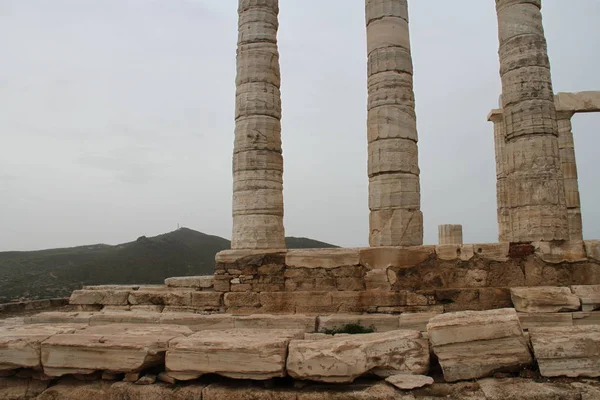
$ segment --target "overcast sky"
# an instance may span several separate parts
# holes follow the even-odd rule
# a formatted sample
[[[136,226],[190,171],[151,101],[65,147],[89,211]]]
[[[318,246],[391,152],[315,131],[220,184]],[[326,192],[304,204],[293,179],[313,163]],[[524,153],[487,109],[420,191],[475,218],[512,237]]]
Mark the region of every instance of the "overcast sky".
[[[25,250],[99,243],[115,244],[174,230],[178,225],[229,238],[231,234],[231,155],[233,147],[237,0],[0,0],[0,250]],[[279,41],[282,71],[285,221],[286,235],[310,237],[344,246],[365,246],[368,242],[366,119],[366,58],[364,0],[281,0]],[[437,243],[437,224],[463,223],[466,243],[496,242],[497,238],[493,125],[485,117],[497,104],[500,87],[496,14],[493,0],[412,0],[410,4],[425,235],[425,243]],[[600,90],[600,0],[544,0],[544,18],[556,91]],[[600,238],[599,178],[600,115],[592,114],[573,118],[586,239]]]

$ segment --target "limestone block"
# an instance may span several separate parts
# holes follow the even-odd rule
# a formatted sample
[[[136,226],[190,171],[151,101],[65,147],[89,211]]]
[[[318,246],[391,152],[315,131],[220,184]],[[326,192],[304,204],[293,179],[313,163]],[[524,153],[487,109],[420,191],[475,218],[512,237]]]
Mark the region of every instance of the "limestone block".
[[[165,290],[163,289],[144,289],[140,288],[140,289],[129,294],[128,300],[131,305],[160,305],[183,306],[189,306],[191,302],[191,296],[194,290],[176,289]]]
[[[555,102],[557,110],[574,112],[578,113],[585,112],[600,112],[600,91],[583,91],[585,92],[571,93],[567,93],[563,92],[559,93],[555,96]]]
[[[238,249],[234,250],[225,250],[220,252],[216,254],[215,259],[216,263],[225,264],[233,264],[243,259],[248,257],[261,256],[282,256],[287,253],[287,249],[267,249],[253,250]]]
[[[235,119],[256,115],[263,115],[272,117],[277,119],[281,119],[281,94],[277,86],[261,82],[259,83],[250,83],[241,85],[237,87],[235,115]]]
[[[194,379],[205,374],[213,373],[236,379],[242,379],[263,380],[285,376],[285,363],[288,344],[292,338],[302,338],[305,332],[294,330],[270,330],[267,335],[263,330],[239,329],[232,330],[206,330],[185,338],[172,340],[166,358],[166,368],[171,375],[179,379],[185,378]]]
[[[238,152],[233,155],[233,168],[234,176],[243,171],[263,171],[267,170],[274,171],[281,173],[283,172],[283,158],[280,153],[266,150],[247,150],[249,151]]]
[[[234,328],[234,316],[227,314],[210,314],[206,315],[202,314],[188,313],[163,312],[160,316],[159,323],[162,325],[179,325],[186,326],[196,333],[196,331],[222,329],[230,329]]]
[[[584,241],[587,257],[590,259],[600,262],[600,240],[596,240],[592,241]]]
[[[337,383],[348,383],[368,372],[385,377],[399,373],[423,374],[429,370],[429,348],[427,340],[417,331],[392,331],[390,332],[336,337],[326,340],[309,341],[303,340],[295,340],[290,343],[287,364],[287,370],[289,375],[296,379],[308,380]]]
[[[275,44],[276,40],[278,27],[269,21],[244,21],[240,18],[240,28],[238,32],[238,45],[242,46],[259,42],[266,42]],[[273,19],[273,14],[268,13],[264,13],[259,16],[266,16],[270,14]]]
[[[446,261],[451,261],[456,260],[467,261],[471,260],[474,256],[474,245],[440,245],[435,247],[435,251],[438,259]]]
[[[233,219],[232,249],[281,249],[285,248],[283,220],[282,216],[272,215],[237,215]],[[261,227],[264,229],[256,229],[256,227]]]
[[[408,22],[402,18],[386,17],[368,23],[367,30],[367,48],[368,54],[379,49],[391,47],[398,47],[406,49],[410,49],[410,40]]]
[[[316,317],[312,316],[302,315],[297,314],[293,315],[280,315],[258,314],[247,316],[237,316],[234,320],[234,327],[237,329],[267,329],[290,330],[301,330],[305,332],[315,332],[317,324]]]
[[[423,216],[421,211],[417,211],[397,209],[387,210],[371,211],[369,219],[370,223],[370,234],[369,241],[371,247],[392,246],[418,246],[423,244]]]
[[[406,107],[395,105],[382,105],[368,110],[368,128],[367,130],[369,143],[380,140],[396,138],[407,139],[417,142],[418,138],[416,123],[416,118],[414,114],[414,110],[407,110]]]
[[[276,118],[260,115],[256,115],[236,120],[235,130],[234,153],[245,151],[256,150],[263,150],[277,153],[281,153],[282,149],[281,144],[281,122]]]
[[[542,327],[573,326],[573,317],[572,313],[518,313],[518,315],[522,328],[528,330],[532,328]]]
[[[72,292],[69,302],[70,304],[85,305],[91,304],[108,305],[112,305],[119,306],[128,304],[129,291],[101,290],[76,290]]]
[[[505,104],[513,104],[530,99],[533,93],[537,99],[545,99],[551,101],[554,95],[550,75],[550,69],[546,66],[539,67],[537,66],[528,66],[530,67],[506,71],[503,76],[503,86],[506,90],[502,91]]]
[[[187,327],[162,325],[142,327],[129,325],[113,324],[109,326],[90,327],[86,329],[69,334],[57,334],[44,341],[41,348],[41,358],[45,373],[50,376],[59,376],[71,373],[89,373],[99,370],[106,370],[123,373],[139,371],[151,366],[160,365],[164,360],[164,355],[169,341],[177,337],[193,333]]]
[[[473,246],[475,254],[479,257],[483,259],[500,262],[505,262],[509,260],[510,243],[494,243],[490,244],[474,244]]]
[[[318,316],[318,328],[319,332],[323,332],[330,330],[338,329],[350,324],[357,324],[367,328],[372,328],[377,332],[385,332],[397,330],[399,329],[399,321],[398,316],[381,314],[363,315],[356,315],[334,314],[335,315],[323,316]]]
[[[398,208],[411,210],[420,208],[421,200],[419,176],[411,174],[397,173],[399,174],[388,174],[375,176],[369,179],[369,210],[383,210],[393,208]]]
[[[422,375],[400,374],[386,378],[386,382],[387,382],[401,390],[410,390],[418,388],[425,386],[432,385],[434,382],[433,378],[428,376]]]
[[[584,242],[580,240],[578,241],[567,241],[559,243],[547,242],[538,242],[533,244],[536,249],[536,255],[546,263],[559,264],[565,262],[581,262],[587,260]]]
[[[579,297],[582,303],[582,309],[587,312],[596,310],[600,310],[600,285],[576,285],[570,287],[573,294]]]
[[[529,242],[544,241],[563,240],[568,237],[568,221],[565,209],[558,205],[553,205],[549,206],[524,206],[512,209],[511,214],[513,233],[512,240],[515,241]]]
[[[49,386],[50,382],[33,379],[5,378],[0,378],[0,399],[5,400],[23,400],[36,399],[38,395],[41,395],[44,390]]]
[[[213,287],[214,281],[214,275],[208,275],[206,276],[197,276],[175,277],[165,279],[165,285],[172,287],[187,288],[208,289]]]
[[[129,310],[133,312],[150,312],[159,313],[163,311],[165,307],[166,306],[160,305],[131,305],[133,306],[129,306]],[[122,310],[114,310],[117,311],[124,311]],[[109,311],[111,310],[107,310],[105,311]],[[103,310],[104,312],[104,307]]]
[[[352,266],[359,265],[359,249],[351,248],[345,248],[337,249],[307,249],[289,250],[286,255],[285,263],[288,268],[317,268],[332,269],[344,266]]]
[[[367,272],[364,278],[365,284],[367,290],[391,290],[391,285],[388,279],[388,271],[380,269],[375,269]]]
[[[490,379],[492,378],[478,381],[479,386],[481,390],[485,395],[485,400],[576,400],[580,399],[580,394],[572,389],[549,383],[543,383],[535,382],[530,380],[513,378],[503,379]]]
[[[0,371],[24,368],[38,369],[41,367],[40,360],[41,343],[53,335],[63,333],[71,333],[81,329],[86,325],[68,324],[28,324],[30,325],[12,326],[6,326],[0,327]]]
[[[121,312],[117,311],[110,311],[96,314],[90,317],[90,326],[106,325],[111,324],[159,324],[161,313],[159,312],[148,312],[140,311],[136,312],[128,311]]]
[[[408,21],[409,21],[407,0],[394,1],[386,0],[366,0],[366,23],[368,24],[375,20],[386,17],[396,17]]]
[[[565,376],[570,377],[600,377],[600,326],[594,325],[585,326],[540,328],[530,328],[530,335],[536,359],[540,368],[540,373],[545,377]]]
[[[93,285],[91,286],[83,286],[82,290],[86,290],[114,291],[129,291],[138,290],[140,286],[141,285]]]
[[[496,5],[499,23],[499,37],[501,46],[514,37],[524,35],[530,35],[543,36],[544,34],[540,10],[541,6],[540,0],[530,1],[525,1],[499,0]]]
[[[399,317],[399,329],[407,329],[412,330],[427,331],[427,325],[431,319],[441,314],[441,312],[422,312],[412,313],[408,312],[406,313],[402,313]]]
[[[573,326],[590,325],[600,325],[600,312],[576,312],[572,313],[573,321]]]
[[[240,15],[244,14],[249,11],[259,9],[263,9],[272,13],[278,14],[279,10],[279,0],[239,0],[238,5],[238,12]]]
[[[439,241],[440,245],[463,245],[463,230],[462,225],[450,224],[445,225],[438,225]]]
[[[222,303],[223,294],[219,292],[212,292],[206,291],[208,292],[193,292],[191,295],[191,307],[221,307]]]
[[[235,191],[233,194],[233,215],[283,215],[283,193],[281,189],[252,189],[254,190]]]
[[[240,85],[248,83],[263,82],[280,87],[280,78],[279,57],[277,45],[273,43],[264,43],[262,47],[242,48],[237,55],[237,68],[236,85]]]
[[[429,339],[442,367],[445,380],[449,382],[485,377],[496,371],[511,369],[518,369],[525,365],[530,364],[532,360],[527,341],[524,336],[515,309],[500,309],[487,311],[467,311],[445,314],[432,318],[427,326]]]
[[[370,178],[380,174],[389,173],[406,173],[418,175],[420,171],[418,165],[418,148],[416,142],[410,140],[397,138],[399,139],[379,140],[368,144],[369,161],[368,172]]]
[[[370,53],[367,61],[368,77],[382,72],[392,72],[413,74],[413,65],[410,50],[399,47],[387,47],[375,50]]]
[[[283,177],[281,171],[273,170],[240,170],[242,171],[235,172],[233,176],[234,180],[233,188],[234,192],[241,191],[266,189],[273,190],[283,190]]]
[[[368,78],[368,110],[372,110],[381,107],[390,106],[394,106],[399,108],[410,116],[414,117],[415,98],[413,90],[413,80],[412,75],[407,73],[387,72],[382,72],[377,74],[373,75]]]
[[[579,310],[581,306],[579,298],[571,293],[570,288],[560,287],[525,287],[521,288],[511,288],[511,299],[517,311],[529,313],[551,313],[565,311],[575,311]]]
[[[92,312],[57,312],[44,312],[36,314],[30,317],[26,317],[25,320],[26,323],[39,324],[49,324],[53,323],[62,324],[66,323],[69,324],[88,324],[90,320],[91,316],[96,314]]]

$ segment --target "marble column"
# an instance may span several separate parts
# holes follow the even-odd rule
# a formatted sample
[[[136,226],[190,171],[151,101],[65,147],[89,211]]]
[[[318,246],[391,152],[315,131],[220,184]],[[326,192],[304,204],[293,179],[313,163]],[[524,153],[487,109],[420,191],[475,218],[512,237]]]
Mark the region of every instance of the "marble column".
[[[565,240],[569,238],[565,194],[558,143],[558,131],[547,47],[543,29],[540,0],[496,0],[500,43],[499,54],[506,141],[506,177],[512,236],[512,240],[521,242],[538,241]]]
[[[502,110],[497,109],[491,111],[487,120],[494,123],[494,140],[495,150],[496,172],[497,202],[497,214],[499,237],[499,242],[511,242],[511,236],[510,211],[508,207],[508,195],[506,185],[506,146],[504,120]]]
[[[423,245],[423,218],[420,208],[420,186],[415,105],[413,86],[413,70],[410,46],[407,0],[366,0],[367,45],[368,49],[368,164],[369,186],[370,228],[369,240],[370,246],[396,246]]]
[[[568,217],[569,240],[583,240],[580,195],[578,184],[578,177],[576,160],[575,155],[574,140],[571,121],[573,114],[572,112],[559,112],[557,114],[559,147],[560,151],[561,167],[563,174],[565,189],[565,194]]]
[[[462,225],[438,225],[439,245],[463,245],[463,229]]]
[[[237,58],[235,133],[233,164],[233,222],[232,249],[281,249],[285,247],[283,220],[283,162],[281,140],[281,108],[279,56],[277,43],[279,0],[239,0],[239,27]]]

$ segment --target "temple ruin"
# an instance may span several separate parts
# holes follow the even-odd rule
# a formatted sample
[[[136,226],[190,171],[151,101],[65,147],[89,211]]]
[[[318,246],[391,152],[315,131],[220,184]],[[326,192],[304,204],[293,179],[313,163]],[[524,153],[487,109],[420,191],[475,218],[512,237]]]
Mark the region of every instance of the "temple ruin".
[[[499,242],[464,245],[461,225],[440,225],[438,246],[423,245],[416,120],[407,0],[366,0],[368,70],[368,164],[370,221],[369,248],[285,250],[279,54],[277,44],[279,0],[239,0],[239,35],[237,55],[236,123],[233,162],[233,249],[217,253],[215,275],[168,278],[163,285],[117,285],[87,286],[72,293],[67,308],[54,309],[58,303],[0,305],[0,398],[39,399],[181,399],[366,400],[471,399],[576,400],[600,398],[600,240],[583,240],[571,117],[576,113],[600,111],[600,92],[554,93],[539,0],[495,0],[498,18],[502,88],[500,107],[491,112],[496,153]],[[2,319],[3,313],[26,314]]]

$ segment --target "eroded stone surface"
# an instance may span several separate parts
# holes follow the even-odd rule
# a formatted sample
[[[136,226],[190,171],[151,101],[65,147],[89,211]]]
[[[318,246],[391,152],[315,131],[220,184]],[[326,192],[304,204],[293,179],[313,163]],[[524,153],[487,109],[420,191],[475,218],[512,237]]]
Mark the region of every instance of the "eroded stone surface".
[[[419,331],[391,331],[391,332],[344,336],[335,337],[325,340],[308,341],[304,340],[295,340],[290,343],[287,364],[287,368],[289,375],[297,379],[336,383],[352,382],[358,377],[368,372],[372,372],[381,376],[388,376],[404,372],[416,374],[422,374],[427,372],[429,368],[429,347],[427,341]]]
[[[130,291],[126,290],[99,290],[77,290],[73,291],[69,301],[70,304],[83,305],[91,305],[95,304],[102,305],[108,305],[119,306],[128,304],[128,298]]]
[[[486,400],[576,400],[580,399],[580,394],[567,387],[566,388],[551,384],[534,382],[522,379],[512,378],[499,380],[493,379],[486,379],[478,381],[479,385],[485,396]]]
[[[352,315],[336,314],[338,315],[320,316],[318,318],[318,325],[320,333],[329,330],[339,329],[349,324],[357,324],[365,327],[374,329],[377,332],[384,332],[398,330],[399,328],[399,320],[398,316],[390,315]]]
[[[523,287],[521,288],[511,288],[511,298],[515,308],[518,312],[533,313],[552,313],[564,311],[575,311],[579,310],[581,306],[579,297],[572,294],[570,288],[560,287]]]
[[[428,376],[423,375],[401,374],[386,377],[386,381],[399,389],[406,390],[410,390],[433,384],[434,382],[433,378]]]
[[[165,279],[165,285],[172,287],[192,288],[196,288],[205,289],[212,288],[214,283],[214,275],[210,275],[206,276],[197,276],[175,277]]]
[[[444,314],[431,319],[427,327],[429,339],[442,367],[445,380],[449,382],[484,377],[496,371],[508,369],[517,369],[525,365],[530,364],[532,360],[527,341],[524,336],[515,309],[500,309],[488,311],[468,311]]]

